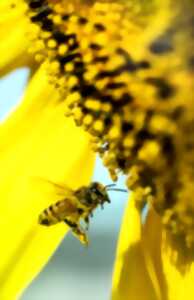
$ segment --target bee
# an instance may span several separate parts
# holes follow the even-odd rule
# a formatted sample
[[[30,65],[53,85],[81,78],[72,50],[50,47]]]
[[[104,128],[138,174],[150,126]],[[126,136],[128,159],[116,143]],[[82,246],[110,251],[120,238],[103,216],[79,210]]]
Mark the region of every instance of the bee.
[[[62,186],[64,194],[63,199],[58,201],[47,208],[41,212],[39,216],[38,223],[45,226],[51,226],[60,222],[64,222],[65,224],[69,226],[72,232],[80,241],[82,243],[86,245],[88,244],[88,240],[87,233],[89,226],[89,221],[91,216],[93,216],[93,211],[100,205],[103,209],[103,206],[106,202],[109,203],[111,202],[107,191],[116,191],[127,192],[126,190],[120,189],[112,188],[115,184],[106,185],[106,186],[98,182],[92,182],[90,185],[81,187],[76,190],[73,190]],[[79,222],[84,222],[86,226],[83,228]],[[55,185],[61,188],[62,187],[56,184]]]

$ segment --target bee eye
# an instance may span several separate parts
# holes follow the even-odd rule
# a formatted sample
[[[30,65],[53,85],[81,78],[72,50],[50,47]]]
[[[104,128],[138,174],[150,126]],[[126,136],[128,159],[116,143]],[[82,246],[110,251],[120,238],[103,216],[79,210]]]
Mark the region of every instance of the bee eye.
[[[97,196],[102,197],[104,197],[103,193],[99,190],[97,189],[96,188],[94,192]]]

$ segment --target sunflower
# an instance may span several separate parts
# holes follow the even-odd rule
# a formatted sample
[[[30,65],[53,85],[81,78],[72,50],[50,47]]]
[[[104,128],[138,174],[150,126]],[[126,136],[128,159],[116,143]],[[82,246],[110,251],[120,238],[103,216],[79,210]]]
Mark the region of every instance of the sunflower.
[[[1,233],[0,299],[16,299],[46,263],[69,228],[62,224],[46,229],[38,224],[37,219],[38,214],[51,204],[56,196],[54,190],[45,185],[36,185],[34,178],[45,178],[55,182],[63,182],[73,189],[88,184],[94,167],[94,151],[100,155],[112,179],[116,181],[119,173],[125,174],[127,178],[126,185],[132,192],[124,216],[118,244],[112,288],[112,300],[164,300],[191,299],[194,292],[192,287],[194,276],[194,202],[192,201],[194,173],[194,140],[192,136],[194,125],[193,84],[194,63],[193,48],[193,1],[155,0],[149,1],[127,0],[71,0],[0,0],[0,34],[1,38],[0,53],[0,65],[1,75],[23,66],[28,66],[31,71],[29,83],[22,101],[15,110],[0,126],[0,159],[1,228],[7,229]],[[145,207],[148,212],[146,219],[142,221],[142,212]]]

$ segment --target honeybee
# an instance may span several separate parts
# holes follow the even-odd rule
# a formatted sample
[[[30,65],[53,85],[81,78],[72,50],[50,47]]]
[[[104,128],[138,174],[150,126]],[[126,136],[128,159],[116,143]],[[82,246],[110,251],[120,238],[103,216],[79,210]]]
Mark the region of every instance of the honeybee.
[[[103,208],[104,203],[111,203],[108,193],[108,191],[116,190],[117,191],[125,191],[127,190],[111,188],[116,185],[114,184],[107,185],[105,186],[98,182],[93,182],[88,186],[83,186],[76,190],[74,190],[64,187],[64,195],[62,200],[60,200],[46,208],[39,216],[38,222],[42,225],[49,226],[62,222],[69,226],[73,234],[79,239],[81,243],[87,245],[88,243],[87,231],[89,226],[89,220],[93,213],[93,212],[99,205]],[[84,222],[86,226],[83,228],[79,222]]]

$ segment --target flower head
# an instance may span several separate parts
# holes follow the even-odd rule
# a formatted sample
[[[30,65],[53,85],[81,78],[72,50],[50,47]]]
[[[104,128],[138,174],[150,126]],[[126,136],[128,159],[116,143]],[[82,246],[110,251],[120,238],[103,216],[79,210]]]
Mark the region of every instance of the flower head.
[[[157,213],[162,230],[160,243],[165,243],[164,252],[169,247],[174,249],[176,255],[170,255],[173,263],[184,274],[187,270],[186,266],[192,262],[194,250],[194,204],[191,198],[193,192],[194,142],[192,135],[194,127],[193,98],[193,58],[192,54],[193,40],[193,5],[191,0],[183,2],[170,0],[160,1],[121,1],[95,1],[73,0],[68,2],[64,0],[29,0],[16,2],[12,0],[5,4],[12,16],[12,21],[21,14],[26,27],[19,28],[28,35],[20,50],[16,49],[12,58],[20,57],[27,47],[30,54],[27,61],[31,65],[34,58],[36,67],[40,64],[50,84],[57,94],[58,104],[65,114],[74,118],[75,124],[88,132],[92,138],[93,149],[100,154],[114,181],[120,171],[127,176],[127,187],[133,191],[133,198],[136,221],[141,223],[140,213],[146,204]],[[156,292],[147,299],[164,298],[161,292],[162,286],[158,282],[165,274],[157,273],[155,264],[152,260],[152,253],[146,245],[142,262]],[[45,98],[44,105],[53,108],[53,102],[49,98]],[[129,235],[126,250],[128,258],[128,246],[132,244]],[[142,238],[140,230],[138,226],[138,244]],[[25,60],[21,59],[17,62],[22,66]],[[123,298],[130,294],[124,290]],[[10,19],[5,13],[5,22]],[[138,245],[136,254],[140,250]],[[129,266],[125,264],[127,271]],[[121,296],[115,296],[117,300]]]

